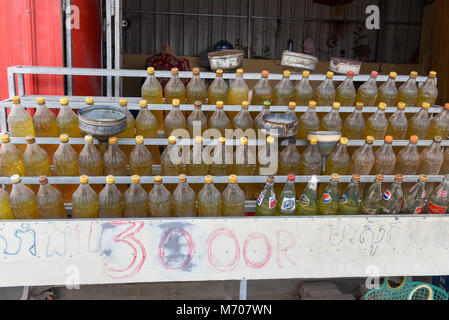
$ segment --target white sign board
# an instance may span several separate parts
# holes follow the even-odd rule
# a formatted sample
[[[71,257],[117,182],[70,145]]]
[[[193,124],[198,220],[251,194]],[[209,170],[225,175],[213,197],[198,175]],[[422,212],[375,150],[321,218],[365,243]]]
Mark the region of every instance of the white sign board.
[[[322,217],[201,219],[83,220],[40,221],[13,221],[0,223],[0,286],[93,284],[212,280],[307,278],[325,278],[383,276],[424,276],[449,274],[449,217],[442,216],[434,217],[425,216],[389,217]]]

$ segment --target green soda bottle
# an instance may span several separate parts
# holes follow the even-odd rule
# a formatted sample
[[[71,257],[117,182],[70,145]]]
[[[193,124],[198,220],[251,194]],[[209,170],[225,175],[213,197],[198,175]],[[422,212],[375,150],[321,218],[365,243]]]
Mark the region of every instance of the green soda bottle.
[[[296,211],[296,199],[295,184],[296,176],[293,174],[288,175],[288,180],[284,187],[279,200],[277,204],[277,216],[291,216],[295,215]]]
[[[318,187],[318,180],[316,175],[313,175],[302,195],[299,202],[298,209],[298,214],[304,216],[314,216],[319,214],[317,189]]]
[[[338,188],[338,182],[340,178],[340,175],[334,173],[331,177],[331,181],[325,189],[319,201],[319,207],[321,215],[337,215],[339,206],[339,197],[340,199]]]
[[[275,180],[273,176],[267,178],[266,186],[260,194],[257,200],[256,205],[256,211],[255,216],[275,216],[276,210],[276,206],[277,202],[276,197],[274,190],[274,182]]]
[[[356,215],[360,214],[359,199],[359,190],[360,174],[353,174],[351,183],[348,186],[346,190],[340,199],[339,204],[339,214],[344,215]]]

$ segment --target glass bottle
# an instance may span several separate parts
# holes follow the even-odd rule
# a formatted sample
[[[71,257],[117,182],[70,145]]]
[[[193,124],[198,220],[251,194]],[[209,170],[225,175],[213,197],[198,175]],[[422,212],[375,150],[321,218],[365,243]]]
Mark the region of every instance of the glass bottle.
[[[437,74],[435,71],[431,71],[428,78],[418,89],[418,95],[416,104],[419,106],[426,102],[433,106],[435,105],[438,96],[437,79]]]
[[[357,102],[354,112],[349,116],[345,120],[343,126],[343,136],[344,136],[351,140],[361,140],[366,136],[364,135],[366,126],[365,120],[363,114],[363,103]]]
[[[29,135],[35,136],[35,131],[32,118],[30,114],[25,110],[21,104],[21,98],[15,95],[12,99],[13,107],[12,105],[11,111],[7,118],[8,125],[10,132],[11,136],[16,137],[25,137]]]
[[[191,137],[194,137],[202,135],[207,128],[207,119],[202,110],[202,105],[201,101],[195,101],[194,104],[194,109],[191,113],[187,119],[187,128]]]
[[[254,129],[254,122],[248,110],[249,106],[249,102],[248,101],[244,101],[243,100],[241,109],[238,114],[234,117],[233,122],[233,126],[234,130],[236,129],[240,129],[244,132],[248,129]]]
[[[172,67],[171,72],[172,75],[170,79],[167,83],[164,89],[165,103],[166,104],[173,104],[173,100],[178,99],[180,103],[185,103],[185,99],[186,91],[184,84],[182,82],[179,77],[179,72],[178,68],[173,68]]]
[[[224,104],[227,103],[228,86],[226,82],[223,78],[223,70],[217,68],[216,73],[216,77],[209,87],[208,90],[208,103],[209,105],[213,105],[217,103],[218,101],[222,101]]]
[[[6,177],[10,177],[13,175],[26,176],[26,172],[24,164],[23,157],[21,153],[10,141],[9,135],[4,133],[0,136],[0,140],[3,146],[0,149],[0,172],[2,176]]]
[[[394,171],[396,164],[396,156],[393,150],[392,144],[393,142],[393,137],[387,135],[384,145],[376,151],[375,156],[375,162],[373,172],[376,174],[381,174],[385,176],[388,175],[394,175],[395,171]]]
[[[374,141],[374,137],[370,136],[366,138],[365,144],[357,150],[356,150],[352,156],[349,170],[349,174],[370,175],[372,169],[374,165],[375,160],[375,156],[372,149]]]
[[[350,70],[347,74],[347,78],[337,87],[336,94],[336,102],[340,103],[341,106],[353,106],[356,96],[356,90],[353,82],[354,72]]]
[[[77,116],[75,112],[71,109],[69,105],[68,98],[60,98],[60,110],[58,115],[56,119],[58,130],[60,135],[65,134],[73,138],[81,138],[81,132],[79,128],[79,121]]]
[[[204,104],[206,104],[207,96],[207,90],[205,85],[203,81],[201,80],[200,75],[200,70],[199,68],[195,68],[191,71],[193,71],[193,75],[191,79],[186,87],[186,103],[189,104],[194,104],[195,101],[199,101]]]
[[[341,132],[342,130],[342,122],[339,111],[340,111],[340,105],[337,101],[333,103],[333,108],[321,121],[321,130],[324,131],[332,131]]]
[[[313,175],[306,188],[301,196],[298,207],[298,214],[304,216],[314,216],[319,214],[318,197],[318,180],[316,175]]]
[[[397,154],[397,162],[395,171],[403,174],[404,175],[416,175],[420,166],[420,155],[418,151],[417,144],[419,140],[417,136],[412,136],[410,139],[410,143]]]
[[[309,105],[309,102],[313,100],[314,96],[314,92],[309,79],[310,75],[310,71],[303,71],[301,80],[298,82],[294,89],[293,96],[293,101],[299,106],[305,106]]]
[[[9,195],[6,191],[1,188],[0,189],[0,220],[11,220],[15,219],[14,215],[11,208],[9,200]]]
[[[443,149],[442,151],[441,144],[442,140],[440,136],[438,136],[433,139],[433,143],[428,147],[421,152],[420,157],[420,161],[421,163],[419,171],[420,174],[433,175],[439,175],[444,159]]]
[[[77,219],[89,219],[98,218],[98,208],[97,195],[95,191],[90,187],[89,182],[89,177],[83,174],[80,178],[80,184],[75,192],[72,197],[72,218]]]
[[[400,213],[404,199],[402,188],[403,174],[396,174],[395,179],[392,185],[384,192],[383,197],[381,204],[381,208],[380,213],[385,215],[389,214],[396,215]]]
[[[20,220],[25,219],[40,219],[39,211],[37,206],[36,197],[33,191],[27,187],[23,184],[19,175],[15,174],[10,178],[13,185],[12,190],[9,197],[10,206],[15,218]]]
[[[220,193],[214,185],[212,176],[205,176],[205,183],[198,195],[198,217],[217,217],[221,216],[222,202],[222,198]]]
[[[119,147],[117,143],[117,137],[109,137],[109,143],[108,147],[103,157],[103,161],[104,173],[105,175],[122,176],[126,176],[128,175],[126,166],[127,162],[126,156],[123,152]]]
[[[172,102],[172,108],[166,117],[164,122],[165,134],[166,137],[171,136],[173,131],[177,129],[186,129],[186,121],[185,117],[181,111],[180,108],[180,100],[176,99],[175,98]]]
[[[223,109],[223,103],[222,101],[218,101],[217,103],[216,101],[216,109],[214,113],[213,113],[211,117],[209,117],[207,127],[210,129],[214,129],[219,130],[222,136],[225,136],[225,130],[231,128],[230,122],[226,114]]]
[[[273,105],[280,106],[284,106],[288,105],[288,103],[292,101],[293,94],[294,88],[293,82],[290,79],[290,75],[291,75],[290,71],[286,70],[283,73],[283,78],[277,84],[274,89],[273,101]]]
[[[362,102],[364,106],[373,106],[375,105],[378,94],[377,82],[378,72],[372,70],[370,78],[358,89],[356,98],[356,102]]]
[[[48,179],[47,176],[41,176],[37,179],[40,185],[36,198],[36,201],[39,212],[40,217],[43,219],[67,219],[67,213],[65,209],[63,200],[61,192],[48,183]]]
[[[139,102],[140,108],[139,113],[135,120],[136,135],[140,135],[146,138],[157,138],[157,127],[158,127],[156,118],[148,108],[148,103],[146,100],[142,100]],[[166,126],[164,130],[167,130]]]
[[[161,85],[155,76],[155,70],[152,66],[147,69],[147,78],[142,86],[141,91],[142,100],[146,100],[150,104],[163,104],[163,89]],[[163,130],[163,110],[154,110],[153,112],[158,124],[158,129]],[[126,136],[126,138],[134,138],[134,135],[130,136]],[[128,114],[128,121],[131,119]],[[120,134],[118,137],[121,138]],[[134,117],[132,119],[134,122]],[[127,129],[129,128],[127,125]]]
[[[338,209],[339,214],[344,215],[360,215],[359,199],[359,195],[360,175],[358,174],[354,174],[351,181],[346,190],[341,197],[339,202]]]
[[[387,135],[392,136],[396,140],[404,140],[406,137],[408,125],[408,121],[405,112],[406,105],[402,102],[399,102],[397,110],[393,115],[388,118],[388,122]]]
[[[388,121],[385,115],[385,111],[387,106],[384,102],[380,103],[377,111],[367,120],[365,132],[365,136],[373,136],[377,140],[383,140],[385,137],[388,125]]]
[[[172,206],[172,195],[163,184],[162,177],[158,175],[154,177],[154,185],[152,189],[149,194],[148,198],[150,213],[150,217],[173,217]]]
[[[375,181],[370,187],[366,193],[365,192],[361,204],[361,210],[362,214],[369,215],[375,215],[380,213],[382,200],[382,182],[384,179],[383,175],[377,174]]]
[[[405,194],[403,203],[402,205],[401,214],[408,214],[415,215],[422,214],[426,203],[426,184],[428,180],[428,175],[420,175],[418,183],[414,186]]]
[[[67,176],[74,177],[79,176],[79,167],[78,156],[76,152],[69,143],[69,136],[66,134],[62,134],[60,137],[60,144],[57,150],[54,155],[53,159],[54,165],[54,170],[55,176]],[[66,184],[62,185],[58,185],[57,188],[63,195],[63,199],[65,203],[70,203],[72,196],[73,192],[77,189],[78,186],[74,184]]]
[[[321,215],[337,215],[339,206],[340,194],[339,196],[338,183],[340,176],[334,173],[331,177],[331,182],[327,186],[324,191],[319,200],[319,206]]]
[[[383,85],[379,87],[379,93],[376,101],[376,105],[378,105],[383,102],[388,106],[386,107],[392,107],[396,105],[396,103],[398,95],[398,90],[396,86],[396,82],[397,74],[396,72],[390,72],[389,77],[389,78]]]
[[[274,184],[275,180],[273,176],[269,176],[267,179],[266,185],[260,194],[256,202],[256,209],[255,216],[276,216],[276,203],[277,205],[276,195],[274,189]]]
[[[284,187],[281,194],[278,202],[277,203],[277,216],[293,216],[297,213],[296,204],[296,197],[295,184],[296,176],[293,174],[288,174],[287,182]]]
[[[326,168],[325,175],[331,175],[334,173],[341,175],[346,175],[349,169],[350,162],[351,158],[347,150],[347,145],[349,141],[347,138],[343,137],[339,140],[341,141],[327,157],[326,162]]]
[[[245,216],[245,194],[240,188],[237,182],[237,175],[229,175],[229,184],[225,189],[222,194],[223,205],[222,212],[222,216],[241,216],[241,217]]]
[[[443,214],[447,213],[448,208],[449,204],[449,175],[446,175],[443,181],[434,191],[430,197],[426,210],[426,214]]]
[[[334,75],[333,72],[327,72],[326,75],[326,79],[316,88],[314,101],[315,100],[317,102],[317,106],[329,106],[333,104],[334,101],[335,103],[336,91],[333,83],[333,79]]]
[[[98,194],[98,218],[123,218],[124,212],[124,197],[115,184],[115,177],[110,175],[106,177],[106,184],[102,191]]]
[[[124,217],[129,218],[144,218],[149,217],[149,210],[148,195],[146,191],[142,187],[140,183],[140,177],[137,175],[133,175],[131,178],[131,184],[128,189],[124,194]]]
[[[268,79],[269,75],[268,71],[264,70],[263,72],[262,70],[262,76],[261,78],[253,88],[252,91],[252,95],[251,104],[254,105],[258,106],[259,105],[263,105],[265,101],[267,101],[271,103],[273,99],[273,88],[272,88]]]
[[[256,130],[262,130],[262,129],[264,126],[263,120],[262,120],[264,116],[271,114],[270,107],[271,107],[271,103],[268,101],[264,101],[263,104],[263,108],[261,112],[254,118],[254,126]]]
[[[321,174],[322,164],[322,157],[318,149],[318,142],[316,138],[311,138],[309,141],[309,145],[304,152],[301,158],[300,164],[299,169],[300,167],[300,175],[306,176],[315,175],[319,176]]]
[[[437,136],[441,136],[443,139],[447,139],[449,136],[449,103],[446,103],[443,110],[442,110],[440,114],[434,117],[431,121],[431,123],[427,138],[429,140],[433,139]]]
[[[227,100],[230,105],[241,105],[243,101],[248,101],[248,97],[249,91],[248,87],[243,77],[244,71],[243,69],[237,69],[236,72],[236,77],[229,87]]]
[[[173,197],[174,215],[177,217],[197,217],[196,208],[196,195],[194,191],[187,182],[187,176],[183,174],[178,176],[178,185],[173,193]]]
[[[301,171],[300,170],[300,163],[301,157],[296,145],[296,139],[291,138],[287,146],[280,152],[279,157],[279,166],[278,175],[285,175],[292,174],[299,175]]]
[[[402,84],[398,90],[398,97],[397,102],[403,102],[405,103],[407,107],[415,107],[418,95],[418,89],[417,85],[416,80],[418,73],[414,71],[412,71],[408,80]]]
[[[309,132],[315,132],[320,130],[320,121],[317,115],[316,110],[317,103],[312,100],[307,103],[309,107],[306,112],[299,118],[298,125],[298,130],[297,139],[306,140]]]

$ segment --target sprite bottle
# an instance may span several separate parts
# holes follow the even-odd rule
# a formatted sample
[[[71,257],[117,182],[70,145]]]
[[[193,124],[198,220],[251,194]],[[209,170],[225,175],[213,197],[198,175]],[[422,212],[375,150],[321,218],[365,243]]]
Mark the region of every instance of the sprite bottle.
[[[313,216],[319,214],[318,201],[318,196],[317,192],[318,180],[316,175],[314,175],[309,182],[300,199],[298,207],[298,214],[305,216]]]
[[[338,182],[340,178],[340,175],[334,173],[331,177],[331,181],[325,189],[319,201],[319,207],[321,215],[335,215],[338,213],[339,203],[339,199]]]
[[[274,190],[274,182],[275,180],[273,176],[267,178],[266,186],[260,194],[257,200],[256,205],[256,211],[255,216],[272,216],[276,215],[276,206],[277,202],[276,197]]]
[[[340,199],[339,204],[339,214],[346,215],[356,215],[360,214],[359,199],[359,190],[360,174],[353,174],[351,183],[348,186],[346,190]]]
[[[279,200],[277,204],[277,216],[291,216],[295,215],[296,211],[296,203],[295,182],[296,176],[293,174],[288,175],[288,180],[284,187]]]
[[[418,183],[414,186],[405,194],[403,203],[402,204],[401,214],[405,214],[418,215],[423,213],[423,210],[426,204],[426,193],[425,188],[428,180],[428,176],[423,174],[424,175],[420,175]]]

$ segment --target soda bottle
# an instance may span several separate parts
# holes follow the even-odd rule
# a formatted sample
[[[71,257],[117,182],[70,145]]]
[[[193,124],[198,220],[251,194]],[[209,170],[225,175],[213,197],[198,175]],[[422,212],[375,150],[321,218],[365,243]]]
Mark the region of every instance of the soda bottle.
[[[378,72],[372,70],[370,78],[358,89],[356,98],[356,102],[362,102],[364,106],[374,106],[378,95],[378,91],[377,84],[376,80],[378,76]]]
[[[433,106],[435,105],[438,95],[437,81],[436,76],[437,78],[437,74],[435,71],[431,71],[428,78],[418,89],[417,105],[419,106],[426,102]]]
[[[295,215],[297,210],[296,207],[296,199],[295,184],[296,176],[293,174],[289,174],[287,181],[283,189],[276,207],[278,216],[291,216]]]
[[[194,109],[187,119],[187,128],[191,137],[202,135],[203,133],[207,128],[207,119],[202,110],[201,111],[202,105],[201,101],[195,101],[194,104]]]
[[[136,134],[144,137],[145,138],[157,138],[157,120],[151,112],[147,107],[149,103],[145,100],[141,100],[139,103],[140,107],[139,113],[135,120]],[[167,127],[164,128],[167,130]]]
[[[402,205],[401,214],[410,214],[415,215],[422,214],[424,208],[426,203],[426,183],[428,180],[428,175],[420,175],[418,183],[411,189],[405,194],[403,203]]]
[[[307,111],[299,118],[298,125],[298,131],[297,138],[303,140],[307,139],[308,132],[314,132],[319,131],[320,127],[320,121],[317,115],[316,110],[317,103],[314,101],[307,102],[309,106]]]
[[[239,176],[250,176],[254,175],[256,167],[256,151],[255,147],[251,147],[251,150],[248,145],[248,141],[247,137],[241,137],[240,142],[240,146],[236,147],[234,163],[233,172]],[[251,198],[251,185],[247,184],[242,187],[243,190],[247,199]]]
[[[430,107],[430,103],[423,103],[421,110],[414,116],[410,120],[407,132],[407,137],[414,135],[418,136],[418,138],[424,140],[427,138],[430,125],[431,121],[429,117],[429,113],[428,111]]]
[[[28,145],[23,155],[23,159],[27,176],[36,177],[43,175],[48,176],[52,175],[49,159],[47,154],[40,146],[36,144],[34,136],[27,136],[26,139]],[[34,192],[38,192],[38,186],[34,184],[31,188]]]
[[[216,77],[209,87],[208,90],[208,104],[213,105],[217,103],[218,101],[222,101],[223,103],[227,103],[228,86],[224,79],[223,78],[223,70],[217,68],[216,73]]]
[[[410,139],[410,143],[398,153],[396,167],[395,171],[400,172],[405,175],[414,175],[417,173],[420,166],[420,155],[418,151],[417,144],[419,140],[417,136],[412,136]]]
[[[364,136],[366,125],[365,120],[363,114],[363,103],[357,102],[354,112],[349,116],[345,120],[343,126],[343,136],[344,136],[351,140],[362,140],[365,136]]]
[[[149,212],[148,195],[146,191],[142,187],[140,184],[140,177],[137,175],[133,175],[131,178],[131,184],[127,190],[124,195],[124,217],[129,218],[142,218],[149,217]]]
[[[287,175],[291,173],[298,175],[300,174],[300,163],[301,157],[296,145],[296,139],[290,139],[288,144],[279,155],[279,175]]]
[[[48,183],[48,178],[45,176],[41,176],[37,179],[40,185],[36,198],[36,201],[39,212],[40,217],[43,219],[67,219],[67,213],[65,209],[63,200],[61,192]]]
[[[388,175],[394,175],[395,171],[394,171],[396,164],[397,159],[392,146],[393,141],[393,137],[387,135],[384,145],[376,151],[375,156],[375,162],[373,172],[377,174],[381,174],[385,176]]]
[[[295,87],[294,89],[293,96],[293,101],[299,106],[305,106],[309,105],[309,102],[313,100],[313,98],[314,92],[309,80],[310,72],[308,71],[303,71],[302,74],[302,78]]]
[[[33,117],[33,123],[37,137],[59,137],[58,127],[56,121],[56,116],[47,108],[44,97],[38,97],[36,100],[38,105],[35,113]],[[46,151],[49,156],[51,162],[53,155],[57,148],[57,145],[41,145],[42,149]]]
[[[427,139],[430,140],[438,136],[442,137],[443,139],[447,139],[449,135],[449,103],[445,104],[444,108],[439,115],[435,116],[431,121],[430,129],[428,134]]]
[[[123,176],[127,176],[127,171],[126,166],[127,162],[126,155],[121,150],[117,144],[117,137],[109,137],[109,144],[107,149],[103,157],[104,175]]]
[[[423,150],[420,156],[420,160],[421,164],[419,172],[422,174],[431,175],[438,175],[441,169],[444,159],[444,155],[443,151],[441,147],[441,142],[442,140],[440,136],[434,138],[433,142],[430,146]]]
[[[248,129],[254,129],[254,122],[248,110],[249,106],[249,102],[248,101],[244,101],[243,100],[241,109],[238,114],[234,117],[233,122],[233,128],[236,129],[240,129],[244,132]]]
[[[254,118],[254,126],[256,130],[261,130],[264,126],[263,120],[262,120],[264,116],[271,114],[270,107],[271,107],[271,103],[268,101],[264,101],[263,104],[263,108],[261,112]]]
[[[269,75],[268,71],[264,70],[263,72],[262,70],[262,76],[261,78],[253,88],[252,91],[252,95],[251,104],[254,105],[260,105],[264,104],[265,101],[271,102],[273,99],[273,88],[272,88],[268,79]]]
[[[58,130],[60,135],[65,134],[73,138],[81,138],[81,132],[79,128],[79,122],[78,118],[76,114],[70,107],[67,98],[60,98],[60,110],[58,115],[56,119]]]
[[[349,174],[369,175],[374,165],[375,160],[375,156],[372,148],[374,141],[374,137],[368,136],[364,145],[354,152],[352,156],[349,170]]]
[[[339,214],[344,215],[360,215],[359,199],[359,195],[360,175],[358,174],[354,174],[351,181],[343,195],[341,197],[338,206],[338,210]]]
[[[25,110],[21,104],[21,98],[15,95],[12,99],[13,107],[12,105],[11,111],[7,119],[8,125],[10,132],[11,136],[16,137],[25,137],[29,135],[35,136],[35,131],[32,118],[30,114]]]
[[[365,136],[373,136],[377,140],[383,140],[385,137],[388,125],[388,121],[385,115],[385,111],[387,106],[384,102],[380,103],[377,111],[367,120],[365,132]]]
[[[241,105],[243,101],[248,101],[248,96],[249,90],[247,85],[243,77],[244,71],[243,69],[237,69],[236,72],[236,77],[229,87],[227,100],[230,105]]]
[[[449,175],[446,175],[443,181],[434,191],[430,197],[426,210],[427,214],[445,214],[448,208],[449,204]]]
[[[408,121],[405,112],[406,105],[402,102],[399,102],[397,110],[393,115],[388,118],[388,122],[387,135],[392,136],[396,140],[404,140],[406,137],[408,125]]]
[[[142,86],[141,91],[142,100],[146,100],[150,104],[163,104],[163,89],[161,85],[157,79],[154,74],[155,71],[153,67],[149,67],[147,70],[147,78]],[[158,125],[158,129],[163,130],[163,111],[159,110],[154,110],[154,116],[156,117]],[[131,137],[127,136],[126,138],[134,138],[133,134]],[[130,120],[129,113],[128,115],[128,120]],[[120,134],[118,137],[121,138]],[[134,118],[131,119],[134,121]],[[127,129],[129,128],[127,125]]]
[[[135,137],[136,145],[133,150],[130,154],[129,162],[130,166],[130,175],[148,176],[152,176],[152,155],[150,151],[145,147],[144,142],[144,137],[140,136]],[[146,191],[150,191],[152,185],[146,184],[142,186]]]
[[[205,177],[205,183],[198,195],[198,217],[217,217],[221,216],[222,202],[222,198],[220,193],[214,185],[213,182],[213,177],[209,175]]]
[[[178,68],[172,68],[171,71],[172,76],[165,86],[164,91],[165,100],[165,104],[173,104],[173,100],[178,99],[180,103],[185,103],[185,99],[186,91],[184,84],[182,82],[179,77],[179,72]]]
[[[154,185],[152,189],[149,194],[148,198],[150,213],[150,217],[173,217],[172,206],[172,195],[167,189],[162,182],[162,177],[158,175],[154,177]]]
[[[336,173],[340,175],[346,175],[349,169],[350,162],[351,158],[347,150],[348,139],[344,137],[340,138],[340,142],[334,149],[327,157],[326,162],[326,166],[325,175],[331,175],[332,173]]]
[[[36,197],[33,191],[27,187],[23,184],[19,175],[15,174],[10,178],[13,185],[12,190],[9,197],[10,206],[15,218],[20,220],[25,219],[40,219],[39,211],[37,206]]]
[[[340,175],[334,173],[331,177],[331,181],[325,189],[319,200],[319,206],[321,215],[337,215],[339,206],[339,201],[340,197],[338,187],[338,182],[340,178]]]
[[[79,167],[78,156],[76,152],[69,143],[69,136],[66,134],[62,134],[60,137],[60,144],[57,150],[54,155],[54,170],[55,176],[70,176],[72,177],[79,176]],[[57,189],[62,193],[64,202],[66,203],[70,203],[72,196],[73,192],[77,190],[78,186],[74,184],[66,184],[62,185],[58,185]]]
[[[288,103],[292,101],[293,94],[294,88],[293,82],[290,79],[290,75],[291,75],[290,71],[286,70],[283,73],[283,78],[277,84],[274,89],[273,104],[273,105],[280,106],[284,106],[288,105]]]
[[[115,184],[115,177],[110,175],[106,177],[106,184],[102,191],[98,194],[98,218],[123,218],[124,212],[124,199],[122,194],[119,190]]]
[[[300,175],[315,175],[319,176],[321,174],[322,164],[322,157],[318,149],[318,142],[316,138],[310,138],[309,145],[304,152],[301,158],[300,165],[299,164]]]
[[[83,149],[78,156],[79,172],[80,175],[95,176],[103,176],[103,157],[100,151],[94,146],[93,141],[93,137],[89,135],[84,136],[85,144]],[[92,185],[93,189],[98,193],[102,190],[103,186],[101,185]]]
[[[369,215],[374,215],[379,214],[381,210],[382,196],[382,181],[384,180],[384,176],[379,173],[376,177],[375,181],[370,187],[366,193],[365,192],[361,204],[361,210],[362,214]]]
[[[267,179],[266,185],[258,197],[256,204],[256,211],[255,216],[276,216],[276,206],[277,202],[275,193],[274,188],[274,184],[275,180],[274,176],[269,176]]]
[[[229,175],[229,183],[223,192],[222,195],[223,204],[222,213],[223,216],[241,216],[241,217],[245,216],[245,194],[239,186],[237,182],[237,175]]]
[[[190,151],[190,163],[186,166],[187,172],[189,176],[206,176],[208,172],[208,165],[203,162],[202,153],[203,155],[203,137],[197,136],[192,147]]]
[[[0,189],[0,220],[11,220],[15,219],[14,215],[11,208],[9,200],[9,195],[6,191],[1,188]]]
[[[2,176],[6,177],[10,177],[13,175],[17,174],[20,176],[25,176],[26,174],[23,157],[19,150],[10,142],[10,138],[8,134],[1,134],[0,139],[2,144],[2,148],[0,150],[0,172]]]
[[[376,105],[378,105],[383,102],[384,103],[389,107],[392,107],[396,105],[396,101],[398,96],[398,90],[396,86],[396,82],[397,74],[396,72],[390,72],[389,78],[383,85],[379,87],[379,93],[376,101]]]
[[[207,90],[205,85],[203,81],[201,80],[200,75],[200,70],[199,68],[195,68],[191,71],[193,71],[193,75],[191,79],[186,88],[186,100],[187,104],[192,104],[196,101],[200,101],[200,102],[205,104],[207,99]]]
[[[338,102],[334,102],[333,105],[333,109],[322,119],[321,124],[321,130],[324,131],[332,131],[341,132],[342,130],[342,122],[339,111],[340,111],[340,105]]]
[[[122,97],[119,101],[120,106],[124,109],[122,109],[127,115],[127,125],[125,130],[119,134],[118,133],[117,138],[134,138],[135,136],[135,120],[133,115],[132,115],[127,107],[127,99],[123,98]],[[120,147],[124,152],[128,157],[133,148],[132,146],[120,146]],[[163,119],[158,121],[158,124],[160,124],[160,121],[163,123]],[[162,113],[161,116],[162,118]]]
[[[183,114],[180,109],[180,100],[178,99],[173,99],[172,106],[172,108],[166,117],[164,121],[165,135],[166,137],[171,136],[173,131],[177,129],[186,129],[186,120]]]
[[[336,91],[333,83],[333,79],[334,75],[333,72],[327,72],[326,74],[326,78],[317,88],[315,92],[315,99],[314,99],[317,103],[318,106],[328,106],[332,105],[333,102],[335,102],[336,95]]]
[[[381,209],[380,214],[389,214],[396,215],[400,213],[404,199],[402,188],[403,174],[396,174],[395,179],[392,185],[384,192],[382,201],[381,205]]]
[[[175,159],[175,155],[179,155],[180,151],[176,143],[176,137],[171,136],[167,139],[169,144],[164,150],[161,156],[161,171],[163,176],[178,176],[182,171],[182,165],[181,160],[178,164],[175,160],[180,160],[182,159]]]
[[[446,148],[444,152],[444,159],[442,167],[440,173],[440,175],[444,175],[449,174],[449,148]]]
[[[197,217],[196,210],[196,195],[192,188],[188,185],[186,175],[182,174],[178,176],[178,185],[173,193],[174,216],[179,217]]]
[[[225,137],[225,130],[231,128],[230,122],[223,109],[223,103],[222,101],[218,101],[217,103],[216,101],[216,107],[217,107],[215,111],[212,115],[213,116],[209,117],[207,127],[210,129],[215,129],[219,131],[220,131],[221,135]]]
[[[87,219],[98,218],[98,208],[97,195],[95,191],[90,187],[89,182],[89,177],[83,174],[80,178],[80,185],[73,194],[72,199],[72,218],[76,219],[80,219],[87,218]]]
[[[319,214],[318,197],[317,188],[318,190],[318,180],[316,175],[313,175],[306,188],[301,196],[298,207],[298,214],[304,216],[313,216]]]
[[[356,96],[356,90],[353,82],[354,72],[350,70],[347,74],[347,78],[337,87],[336,94],[336,102],[340,103],[340,105],[345,106],[353,106]]]
[[[418,89],[417,85],[416,80],[418,73],[414,71],[412,71],[409,78],[406,82],[402,84],[398,90],[398,97],[397,102],[403,102],[405,103],[407,107],[414,107],[416,104],[417,99],[418,95]]]

